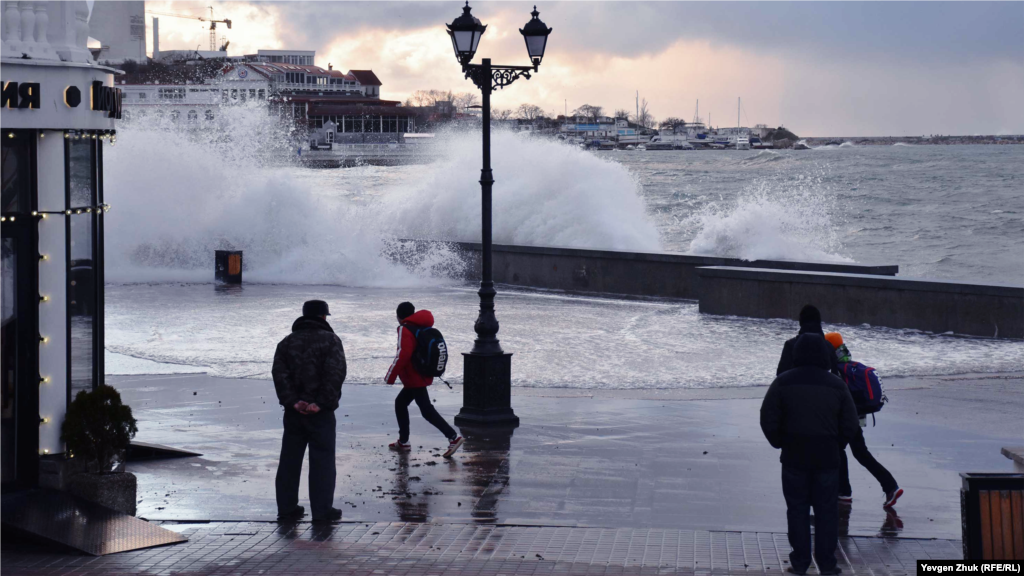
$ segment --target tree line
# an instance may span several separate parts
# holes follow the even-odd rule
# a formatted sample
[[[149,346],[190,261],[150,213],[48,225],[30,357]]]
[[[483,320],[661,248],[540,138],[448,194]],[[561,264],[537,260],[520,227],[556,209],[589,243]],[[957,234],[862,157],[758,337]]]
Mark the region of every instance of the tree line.
[[[441,90],[432,89],[414,91],[405,102],[406,106],[432,109],[447,108],[449,117],[470,107],[479,106],[480,102],[478,94],[474,92],[456,93],[450,90]],[[611,116],[616,119],[624,119],[644,129],[662,129],[687,125],[686,121],[676,117],[667,117],[659,122],[650,110],[650,103],[645,99],[641,99],[636,110],[616,109]],[[548,115],[541,106],[525,103],[513,109],[492,108],[491,117],[495,120],[517,120],[528,121],[566,119],[561,115]],[[584,104],[571,112],[570,118],[579,118],[594,123],[605,115],[603,106]]]

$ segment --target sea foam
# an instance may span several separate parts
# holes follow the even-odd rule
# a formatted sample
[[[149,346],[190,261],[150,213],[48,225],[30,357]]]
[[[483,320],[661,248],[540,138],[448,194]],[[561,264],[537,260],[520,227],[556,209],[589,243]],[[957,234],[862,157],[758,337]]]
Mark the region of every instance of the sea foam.
[[[760,178],[751,184],[730,203],[711,202],[686,219],[687,224],[696,230],[688,251],[695,254],[740,258],[746,260],[773,259],[815,261],[848,262],[854,261],[844,255],[836,232],[837,226],[833,214],[837,212],[836,198],[821,186],[820,180],[810,181],[785,182],[772,178]]]
[[[463,261],[446,246],[433,247],[418,270],[410,270],[387,256],[401,238],[480,241],[480,136],[478,131],[452,132],[437,139],[441,159],[431,165],[394,168],[363,167],[340,170],[314,170],[292,166],[288,132],[252,120],[263,116],[258,110],[234,110],[228,133],[177,130],[160,122],[125,126],[119,133],[119,143],[107,155],[106,200],[113,205],[107,230],[108,279],[113,282],[210,282],[214,249],[243,249],[247,282],[365,286],[408,286],[430,284],[461,276]],[[638,183],[624,166],[558,143],[498,132],[493,135],[494,175],[494,241],[498,243],[653,251],[660,250],[659,232],[647,216]],[[376,190],[357,201],[338,182],[362,189],[367,183]]]

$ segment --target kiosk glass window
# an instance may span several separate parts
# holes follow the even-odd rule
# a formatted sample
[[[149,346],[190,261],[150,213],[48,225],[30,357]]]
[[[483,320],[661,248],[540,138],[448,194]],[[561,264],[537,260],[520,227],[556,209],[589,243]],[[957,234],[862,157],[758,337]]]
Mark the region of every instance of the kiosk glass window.
[[[2,298],[2,336],[0,340],[2,347],[2,363],[0,381],[0,396],[2,396],[2,419],[0,419],[0,436],[2,460],[2,482],[10,482],[16,479],[16,413],[18,338],[17,329],[18,322],[17,305],[17,244],[15,238],[3,237],[2,242]]]
[[[10,138],[4,137],[0,142],[0,212],[18,212],[26,202],[27,192],[31,186],[29,164],[29,156],[32,152],[29,148],[32,142],[31,138],[22,133],[18,137]]]
[[[91,390],[95,385],[94,365],[96,318],[97,307],[96,298],[95,218],[92,212],[85,209],[96,205],[96,140],[85,138],[69,140],[68,153],[68,207],[73,213],[68,217],[70,230],[69,240],[70,246],[68,266],[68,308],[70,316],[70,343],[71,393],[72,399],[79,390]]]

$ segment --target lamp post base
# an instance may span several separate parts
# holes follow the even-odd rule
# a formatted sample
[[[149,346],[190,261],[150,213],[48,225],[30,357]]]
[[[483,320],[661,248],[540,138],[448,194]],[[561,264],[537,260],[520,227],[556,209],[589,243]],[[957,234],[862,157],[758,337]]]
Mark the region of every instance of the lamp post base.
[[[519,419],[511,408],[511,354],[478,355],[464,352],[464,396],[463,407],[454,420],[456,426],[513,428],[519,426]]]

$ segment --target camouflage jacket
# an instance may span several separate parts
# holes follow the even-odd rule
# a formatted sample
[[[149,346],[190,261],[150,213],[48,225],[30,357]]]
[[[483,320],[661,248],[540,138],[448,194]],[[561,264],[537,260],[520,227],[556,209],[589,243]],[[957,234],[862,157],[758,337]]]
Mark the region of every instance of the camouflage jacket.
[[[342,385],[346,377],[347,366],[342,342],[325,320],[315,317],[302,316],[293,323],[292,332],[279,343],[276,349],[272,371],[273,380],[280,404],[289,409],[300,400],[317,404],[321,409],[333,411],[338,408]]]

